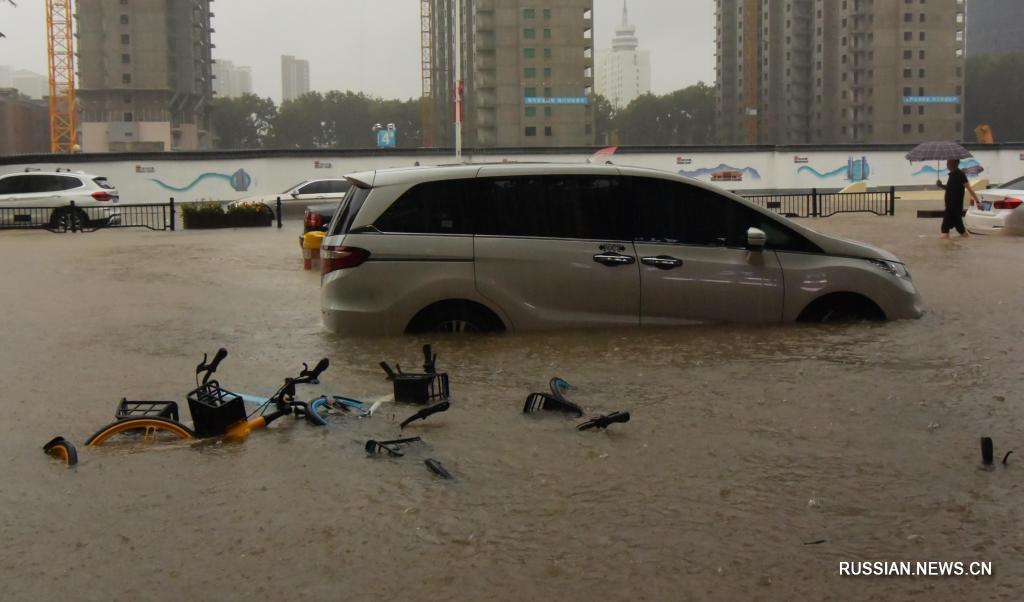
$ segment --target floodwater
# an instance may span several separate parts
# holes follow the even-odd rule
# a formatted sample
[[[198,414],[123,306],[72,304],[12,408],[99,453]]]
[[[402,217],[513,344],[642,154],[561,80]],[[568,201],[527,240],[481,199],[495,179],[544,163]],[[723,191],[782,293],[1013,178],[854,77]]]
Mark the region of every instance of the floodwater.
[[[924,319],[874,325],[741,327],[725,326],[456,338],[339,339],[320,329],[317,275],[300,270],[296,222],[279,231],[167,232],[121,231],[57,235],[41,232],[0,232],[1,421],[0,426],[0,598],[7,600],[384,600],[1019,599],[1024,580],[1021,484],[1024,476],[1022,257],[1024,239],[937,240],[938,220],[915,220],[911,207],[895,217],[842,216],[808,222],[814,228],[886,246],[906,260],[929,309]],[[240,444],[217,443],[86,449],[83,440],[111,419],[119,398],[183,400],[203,352],[231,351],[216,377],[229,389],[268,395],[283,378],[327,355],[332,363],[317,390],[377,400],[391,392],[378,361],[418,367],[424,342],[431,342],[452,382],[452,409],[404,431],[430,444],[402,458],[366,458],[363,442],[399,436],[398,422],[418,408],[387,404],[372,418],[335,417],[326,429],[285,418]],[[633,420],[602,432],[576,432],[573,419],[520,415],[523,400],[557,374],[578,387],[569,396],[592,413],[629,409]],[[988,577],[842,577],[839,561],[989,561],[995,574]],[[80,465],[67,470],[41,453],[42,444],[58,433],[79,444]],[[994,437],[997,458],[1018,447],[1006,467],[980,471],[979,436]],[[421,463],[426,456],[440,460],[458,480],[438,480]]]

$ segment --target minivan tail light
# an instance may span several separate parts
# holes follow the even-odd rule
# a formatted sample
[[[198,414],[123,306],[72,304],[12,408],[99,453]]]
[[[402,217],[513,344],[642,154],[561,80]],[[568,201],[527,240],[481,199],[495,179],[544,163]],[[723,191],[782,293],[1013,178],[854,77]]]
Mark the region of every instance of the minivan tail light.
[[[357,267],[367,260],[370,256],[370,252],[364,249],[356,247],[338,246],[323,246],[320,253],[321,261],[321,274],[325,275],[336,270]]]
[[[114,200],[116,197],[104,191],[98,191],[91,193],[92,198],[99,202],[104,202]]]
[[[1001,200],[993,202],[993,209],[1015,209],[1022,204],[1022,200],[1015,198],[1007,197]]]

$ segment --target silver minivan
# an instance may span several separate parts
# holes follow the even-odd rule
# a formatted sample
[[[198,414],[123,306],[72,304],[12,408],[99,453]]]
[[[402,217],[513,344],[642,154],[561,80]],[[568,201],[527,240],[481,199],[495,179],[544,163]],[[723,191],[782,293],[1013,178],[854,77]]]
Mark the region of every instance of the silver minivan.
[[[922,315],[919,295],[904,264],[893,254],[866,244],[821,235],[718,188],[667,172],[610,165],[471,164],[451,166],[390,169],[347,175],[352,187],[333,218],[322,248],[322,317],[327,328],[340,334],[388,334],[437,331],[501,331],[620,326],[656,326],[711,322],[767,322],[912,319]]]

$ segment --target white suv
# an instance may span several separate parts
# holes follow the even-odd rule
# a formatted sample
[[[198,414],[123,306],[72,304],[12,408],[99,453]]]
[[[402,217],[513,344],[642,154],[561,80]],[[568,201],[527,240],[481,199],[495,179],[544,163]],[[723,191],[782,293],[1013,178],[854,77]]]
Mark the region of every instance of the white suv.
[[[34,226],[46,226],[62,229],[79,228],[90,225],[114,225],[120,223],[119,196],[117,191],[105,177],[63,170],[51,172],[30,170],[22,172],[0,175],[0,225],[29,227]],[[75,208],[70,208],[73,200]]]
[[[322,317],[327,328],[341,334],[389,334],[406,332],[531,330],[573,327],[674,325],[698,322],[763,322],[914,318],[921,316],[920,297],[904,265],[892,254],[881,249],[816,233],[721,189],[666,172],[609,165],[527,165],[505,164],[394,169],[348,175],[353,187],[332,220],[322,250]]]

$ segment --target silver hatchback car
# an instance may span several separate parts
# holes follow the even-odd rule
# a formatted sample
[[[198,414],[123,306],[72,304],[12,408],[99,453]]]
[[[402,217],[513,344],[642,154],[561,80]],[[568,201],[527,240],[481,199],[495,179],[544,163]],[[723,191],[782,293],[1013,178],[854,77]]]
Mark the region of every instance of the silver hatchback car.
[[[332,220],[322,250],[322,318],[328,329],[341,334],[387,334],[434,331],[499,331],[618,326],[655,326],[710,322],[770,322],[916,318],[922,314],[919,295],[903,262],[885,250],[816,233],[721,189],[667,172],[609,165],[482,164],[381,170],[347,176],[353,186]]]

